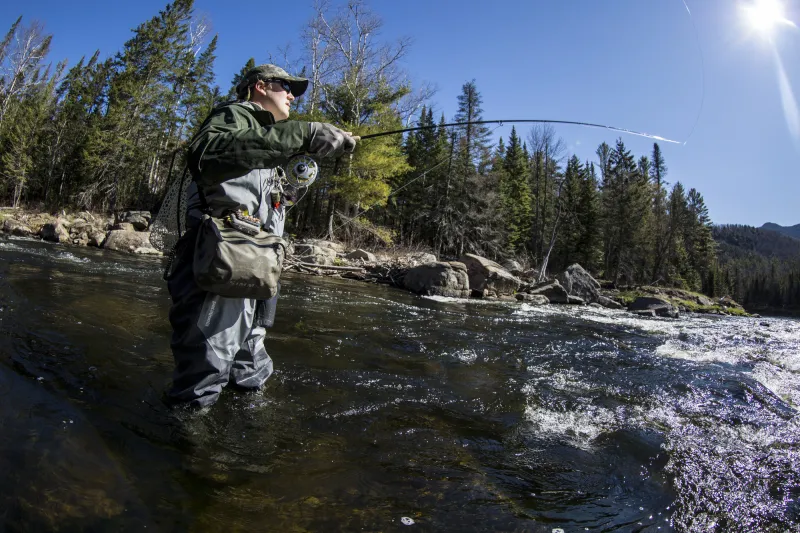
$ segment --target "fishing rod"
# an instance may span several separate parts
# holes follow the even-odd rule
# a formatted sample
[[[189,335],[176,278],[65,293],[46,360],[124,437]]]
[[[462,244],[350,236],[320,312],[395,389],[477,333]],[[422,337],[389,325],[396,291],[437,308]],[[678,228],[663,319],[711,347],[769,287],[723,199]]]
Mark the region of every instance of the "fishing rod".
[[[494,124],[501,126],[507,123],[528,123],[551,124],[573,125],[603,129],[675,144],[682,144],[681,142],[653,134],[612,126],[594,123],[575,121],[548,119],[512,119],[510,120],[486,120],[457,122],[407,128],[356,136],[359,141],[423,130],[460,126]],[[292,186],[307,187],[311,185],[318,176],[319,168],[315,160],[305,154],[293,157],[287,166],[286,173]]]
[[[359,136],[360,140],[364,140],[374,138],[391,135],[401,134],[409,132],[439,128],[440,127],[447,127],[490,124],[497,124],[502,125],[506,123],[534,123],[551,124],[574,125],[604,129],[652,139],[675,144],[682,144],[681,142],[665,138],[660,136],[628,129],[600,124],[576,121],[545,119],[513,119],[511,120],[487,120],[459,122],[415,127],[363,135]]]

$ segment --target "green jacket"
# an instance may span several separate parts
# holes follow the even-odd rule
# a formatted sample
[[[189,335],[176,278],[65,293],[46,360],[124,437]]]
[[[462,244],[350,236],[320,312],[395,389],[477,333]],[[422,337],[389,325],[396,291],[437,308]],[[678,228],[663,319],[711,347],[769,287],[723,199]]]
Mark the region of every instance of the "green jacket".
[[[294,155],[307,152],[309,146],[310,130],[308,122],[284,121],[276,123],[271,113],[246,102],[236,102],[216,107],[203,124],[200,130],[189,146],[188,163],[194,180],[203,188],[212,187],[232,178],[242,176],[255,169],[272,168],[284,164]]]

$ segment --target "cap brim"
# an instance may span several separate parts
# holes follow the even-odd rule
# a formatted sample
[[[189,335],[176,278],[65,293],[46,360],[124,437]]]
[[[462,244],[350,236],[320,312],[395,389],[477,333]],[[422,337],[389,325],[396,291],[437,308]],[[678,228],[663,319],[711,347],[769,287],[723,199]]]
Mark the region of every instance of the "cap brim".
[[[309,84],[309,80],[304,78],[294,77],[287,77],[291,90],[293,96],[298,97],[305,93],[307,89]]]

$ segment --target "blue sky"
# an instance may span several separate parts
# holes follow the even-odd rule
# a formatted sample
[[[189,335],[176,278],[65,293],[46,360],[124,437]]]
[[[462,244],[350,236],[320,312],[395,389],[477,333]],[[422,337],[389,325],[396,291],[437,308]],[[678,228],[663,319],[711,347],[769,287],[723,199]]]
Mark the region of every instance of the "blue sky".
[[[738,0],[688,0],[691,17],[681,0],[496,0],[492,2],[468,0],[372,0],[371,7],[385,21],[380,39],[413,38],[413,45],[403,64],[413,82],[431,82],[438,90],[432,102],[437,113],[452,118],[462,84],[474,78],[483,98],[484,119],[541,118],[593,122],[643,131],[686,142],[678,145],[660,143],[669,169],[667,180],[697,188],[704,196],[714,222],[761,225],[768,221],[786,225],[800,224],[800,212],[794,207],[800,200],[800,142],[789,130],[779,89],[773,45],[786,67],[788,83],[800,93],[800,30],[786,26],[775,32],[772,45],[748,31],[741,19]],[[167,4],[165,0],[119,2],[38,0],[27,4],[5,2],[0,5],[0,27],[3,31],[21,14],[25,23],[37,18],[54,37],[51,60],[69,59],[70,64],[99,48],[103,57],[115,54],[137,25],[153,16]],[[300,34],[312,13],[311,2],[262,2],[242,3],[196,0],[196,12],[208,16],[219,39],[216,73],[223,91],[249,56],[262,63],[289,42],[297,56],[301,51]],[[595,160],[594,150],[601,141],[613,144],[617,136],[611,132],[580,127],[557,127],[557,132],[581,159]],[[623,140],[637,157],[651,152],[652,141],[623,134]],[[796,0],[785,0],[789,20],[798,20]],[[507,125],[494,132],[507,138],[511,127]],[[523,124],[517,130],[526,138],[529,127]]]

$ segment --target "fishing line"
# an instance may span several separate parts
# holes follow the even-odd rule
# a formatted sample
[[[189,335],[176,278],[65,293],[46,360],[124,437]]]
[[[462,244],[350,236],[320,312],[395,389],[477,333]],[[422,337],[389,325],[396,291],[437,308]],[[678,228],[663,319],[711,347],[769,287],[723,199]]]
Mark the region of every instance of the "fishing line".
[[[689,134],[684,141],[683,144],[685,146],[695,130],[703,111],[706,89],[706,73],[703,50],[702,48],[698,30],[692,14],[687,3],[687,0],[682,0],[684,6],[688,14],[693,27],[697,46],[701,63],[701,97],[700,106],[696,117]]]
[[[459,122],[427,126],[421,126],[359,136],[361,140],[422,130],[444,127],[449,127],[470,125],[493,124],[503,125],[505,123],[530,123],[551,124],[574,125],[604,129],[652,139],[675,144],[681,144],[681,142],[645,132],[601,124],[577,121],[546,119],[504,119],[500,120],[488,120]]]

